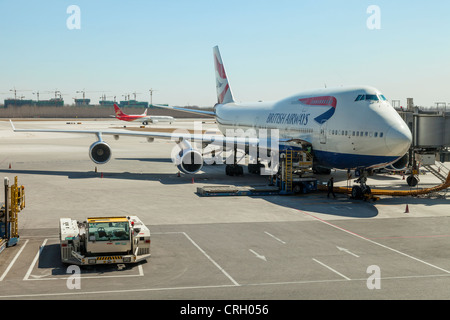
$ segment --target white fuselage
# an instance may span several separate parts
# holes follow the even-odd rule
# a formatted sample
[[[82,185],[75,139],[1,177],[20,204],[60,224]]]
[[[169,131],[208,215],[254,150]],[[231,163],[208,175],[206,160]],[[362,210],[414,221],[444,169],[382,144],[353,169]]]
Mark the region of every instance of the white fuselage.
[[[295,143],[289,143],[288,140],[298,139],[309,142],[312,146],[316,158],[319,164],[327,167],[344,169],[357,168],[379,167],[394,162],[408,151],[412,140],[411,132],[405,123],[378,89],[366,86],[355,86],[353,87],[328,88],[304,92],[276,102],[262,102],[241,104],[237,103],[220,104],[215,107],[217,122],[220,130],[226,136],[226,129],[256,129],[279,129],[280,149],[287,146],[295,147]]]
[[[174,120],[174,118],[170,116],[144,116],[144,117],[133,119],[129,121],[138,122],[154,122],[152,123],[161,122],[173,122]]]

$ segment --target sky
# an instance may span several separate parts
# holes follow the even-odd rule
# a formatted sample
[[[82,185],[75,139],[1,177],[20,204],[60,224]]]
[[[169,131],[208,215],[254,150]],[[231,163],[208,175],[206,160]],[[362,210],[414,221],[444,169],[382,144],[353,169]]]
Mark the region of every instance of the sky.
[[[0,0],[0,100],[13,96],[12,89],[17,89],[17,95],[36,100],[35,92],[40,91],[40,100],[51,98],[55,94],[43,92],[62,91],[65,103],[73,103],[73,98],[81,98],[81,90],[95,103],[103,93],[110,99],[124,100],[123,95],[135,93],[138,101],[150,101],[149,89],[154,89],[153,102],[179,106],[214,106],[216,98],[212,47],[219,46],[234,97],[238,101],[274,101],[309,89],[347,85],[370,85],[380,89],[389,100],[400,100],[402,105],[406,105],[406,98],[414,98],[415,105],[432,106],[436,102],[450,102],[450,2],[445,0],[417,1],[345,0],[226,0],[121,0]],[[79,14],[69,9],[72,4],[79,8]],[[377,11],[367,10],[375,4]]]

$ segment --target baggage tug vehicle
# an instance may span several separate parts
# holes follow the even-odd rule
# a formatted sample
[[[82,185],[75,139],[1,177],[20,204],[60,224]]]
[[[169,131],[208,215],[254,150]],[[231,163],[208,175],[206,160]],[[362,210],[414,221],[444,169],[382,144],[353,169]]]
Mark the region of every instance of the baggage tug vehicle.
[[[85,221],[81,222],[68,218],[60,218],[60,245],[62,262],[67,264],[86,265],[109,264],[121,264],[136,263],[145,260],[151,256],[150,251],[150,231],[137,216],[120,216],[116,217],[97,217],[89,218]]]

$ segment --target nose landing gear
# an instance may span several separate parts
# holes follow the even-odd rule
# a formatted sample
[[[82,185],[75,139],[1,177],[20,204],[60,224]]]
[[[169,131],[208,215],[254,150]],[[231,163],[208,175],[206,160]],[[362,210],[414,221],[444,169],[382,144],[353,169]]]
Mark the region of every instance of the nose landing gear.
[[[366,184],[367,178],[367,171],[363,170],[362,169],[360,177],[356,180],[353,182],[358,183],[359,183],[359,185],[355,185],[352,187],[351,198],[358,200],[370,198],[371,196],[371,188]]]

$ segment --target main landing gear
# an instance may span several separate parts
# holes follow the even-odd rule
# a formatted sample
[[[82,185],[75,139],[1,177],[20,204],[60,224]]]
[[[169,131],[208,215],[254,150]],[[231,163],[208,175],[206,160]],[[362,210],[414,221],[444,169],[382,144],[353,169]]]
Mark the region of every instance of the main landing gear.
[[[363,170],[361,173],[360,177],[356,180],[353,182],[358,183],[359,183],[359,185],[355,185],[352,187],[351,198],[359,200],[364,199],[370,197],[371,193],[371,188],[366,184],[367,178],[367,171]]]
[[[235,146],[233,154],[233,164],[231,165],[227,164],[226,167],[226,175],[229,176],[242,176],[244,175],[243,166],[237,164],[237,149]]]
[[[243,167],[239,165],[235,164],[231,165],[226,165],[226,175],[231,176],[241,176],[244,174],[243,171]]]

